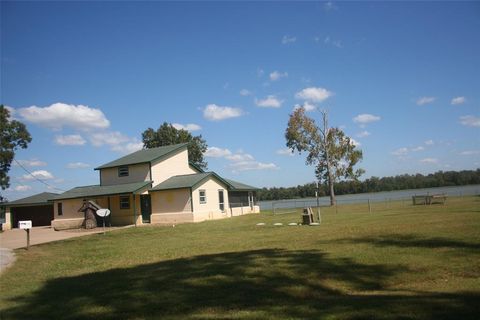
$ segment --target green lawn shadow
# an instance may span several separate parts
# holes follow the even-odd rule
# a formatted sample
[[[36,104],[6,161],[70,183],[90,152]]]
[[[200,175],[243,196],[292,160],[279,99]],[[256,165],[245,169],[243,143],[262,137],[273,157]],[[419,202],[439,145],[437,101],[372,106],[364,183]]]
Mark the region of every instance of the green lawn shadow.
[[[15,306],[3,311],[2,319],[228,319],[318,319],[325,318],[360,319],[475,319],[480,309],[476,306],[480,297],[479,293],[463,293],[449,294],[395,291],[388,288],[387,282],[390,277],[406,271],[402,268],[383,265],[364,265],[347,258],[335,259],[320,251],[292,251],[277,249],[269,249],[205,255],[167,261],[50,280],[30,297],[14,297]],[[331,282],[340,284],[332,287]]]

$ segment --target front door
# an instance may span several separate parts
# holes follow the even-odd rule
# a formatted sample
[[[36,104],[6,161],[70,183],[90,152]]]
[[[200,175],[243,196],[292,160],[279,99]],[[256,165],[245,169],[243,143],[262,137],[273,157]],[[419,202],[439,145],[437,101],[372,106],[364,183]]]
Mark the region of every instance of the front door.
[[[140,196],[140,200],[142,219],[143,223],[148,223],[150,222],[151,210],[151,199],[150,195],[142,195]]]

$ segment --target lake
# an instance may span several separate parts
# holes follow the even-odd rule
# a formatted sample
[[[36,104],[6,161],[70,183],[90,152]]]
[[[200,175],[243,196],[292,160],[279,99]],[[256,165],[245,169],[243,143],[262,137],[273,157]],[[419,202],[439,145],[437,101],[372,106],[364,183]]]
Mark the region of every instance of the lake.
[[[338,205],[342,204],[371,201],[369,202],[375,202],[410,199],[415,195],[438,194],[445,194],[449,196],[463,196],[480,195],[480,185],[467,185],[463,186],[455,186],[431,188],[413,189],[390,191],[382,192],[340,195],[336,196]],[[261,210],[267,210],[272,209],[273,203],[276,208],[304,207],[307,206],[316,206],[316,198],[302,198],[298,199],[293,199],[269,201],[259,201],[258,204]],[[319,197],[320,206],[329,205],[330,201],[329,196],[325,197]]]

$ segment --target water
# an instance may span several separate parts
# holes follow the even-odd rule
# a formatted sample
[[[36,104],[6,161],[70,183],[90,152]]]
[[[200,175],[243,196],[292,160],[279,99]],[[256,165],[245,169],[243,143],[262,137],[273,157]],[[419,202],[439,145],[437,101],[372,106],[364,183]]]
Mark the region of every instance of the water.
[[[456,186],[432,188],[412,189],[392,191],[369,193],[342,195],[336,196],[337,204],[343,204],[369,201],[372,202],[377,202],[393,200],[411,199],[412,195],[441,194],[445,194],[448,196],[461,196],[480,195],[480,185],[468,185],[464,186]],[[301,199],[278,200],[272,201],[258,201],[261,210],[267,210],[271,209],[274,202],[276,208],[302,207],[307,206],[316,206],[316,198],[303,198]],[[329,197],[319,197],[320,205],[328,205],[330,201]]]

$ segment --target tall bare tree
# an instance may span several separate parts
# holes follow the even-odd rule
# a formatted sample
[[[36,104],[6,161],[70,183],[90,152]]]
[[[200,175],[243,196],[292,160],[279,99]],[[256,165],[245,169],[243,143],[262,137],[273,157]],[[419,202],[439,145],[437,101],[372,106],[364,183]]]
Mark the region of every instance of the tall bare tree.
[[[358,179],[359,176],[364,173],[364,169],[358,169],[354,171],[354,166],[363,159],[362,151],[357,149],[351,138],[350,138],[339,128],[332,128],[328,126],[328,115],[327,111],[320,111],[322,123],[318,127],[315,120],[306,116],[304,107],[295,109],[290,116],[285,134],[286,144],[293,152],[297,151],[301,154],[303,152],[307,152],[306,165],[315,165],[315,173],[319,182],[328,184],[330,196],[330,202],[332,206],[336,204],[334,185],[339,179]]]

